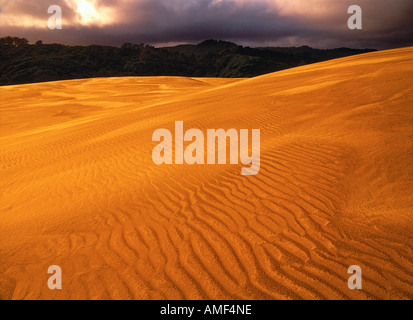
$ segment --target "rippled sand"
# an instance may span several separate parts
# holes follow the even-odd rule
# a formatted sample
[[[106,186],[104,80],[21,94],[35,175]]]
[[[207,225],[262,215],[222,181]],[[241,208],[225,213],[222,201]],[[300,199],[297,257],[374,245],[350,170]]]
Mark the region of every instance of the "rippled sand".
[[[413,298],[413,47],[354,56],[287,70],[251,79],[211,79],[167,77],[139,77],[78,80],[0,87],[0,299],[352,299]],[[173,129],[175,120],[184,120],[184,129],[261,129],[261,169],[257,176],[241,176],[241,165],[155,165],[152,160],[152,133],[159,128]],[[354,263],[363,269],[363,290],[349,290],[347,268]],[[60,265],[63,273],[63,290],[48,290],[49,265]]]

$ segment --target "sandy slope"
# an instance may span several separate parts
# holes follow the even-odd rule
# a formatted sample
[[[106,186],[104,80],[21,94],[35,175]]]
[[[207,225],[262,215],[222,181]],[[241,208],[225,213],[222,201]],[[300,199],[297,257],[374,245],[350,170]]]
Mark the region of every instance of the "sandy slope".
[[[356,56],[297,68],[246,80],[167,78],[122,78],[67,81],[0,88],[0,299],[68,298],[133,298],[137,299],[252,298],[260,299],[285,298],[413,298],[413,47]],[[173,129],[175,120],[183,120],[185,129],[249,128],[261,130],[261,170],[257,176],[242,176],[238,165],[187,165],[155,166],[150,155],[156,143],[151,140],[153,131],[162,127]],[[51,291],[47,286],[47,267],[56,264],[62,267],[64,289]],[[363,290],[349,290],[347,268],[355,263],[363,270]]]

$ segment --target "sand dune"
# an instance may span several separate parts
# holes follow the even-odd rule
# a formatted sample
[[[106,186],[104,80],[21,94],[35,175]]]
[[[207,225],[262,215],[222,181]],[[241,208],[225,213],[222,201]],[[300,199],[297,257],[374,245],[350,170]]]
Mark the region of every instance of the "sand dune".
[[[301,67],[250,79],[200,79],[165,77],[107,78],[0,87],[0,299],[392,299],[413,297],[413,47],[360,55]],[[156,143],[151,140],[153,131],[159,128],[173,129],[175,120],[183,120],[185,128],[261,129],[261,169],[257,176],[240,176],[240,165],[155,165],[150,155]],[[347,286],[347,267],[356,264],[363,270],[363,290],[350,290]],[[63,270],[63,290],[49,290],[47,268],[58,264]]]

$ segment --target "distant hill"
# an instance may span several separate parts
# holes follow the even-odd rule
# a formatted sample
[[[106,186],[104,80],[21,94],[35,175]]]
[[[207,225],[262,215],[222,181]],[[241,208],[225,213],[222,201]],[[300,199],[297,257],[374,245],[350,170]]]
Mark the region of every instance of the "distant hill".
[[[208,40],[196,45],[181,45],[173,47],[156,48],[150,45],[126,43],[119,47],[91,45],[87,46],[71,46],[59,44],[43,44],[40,40],[34,44],[28,44],[27,40],[14,37],[0,38],[0,85],[7,85],[71,79],[98,77],[127,76],[168,76],[215,77],[251,77],[302,65],[363,53],[376,51],[372,49],[357,49],[341,48],[324,50],[311,48],[307,46],[286,48],[278,47],[253,48],[245,47],[224,41]]]

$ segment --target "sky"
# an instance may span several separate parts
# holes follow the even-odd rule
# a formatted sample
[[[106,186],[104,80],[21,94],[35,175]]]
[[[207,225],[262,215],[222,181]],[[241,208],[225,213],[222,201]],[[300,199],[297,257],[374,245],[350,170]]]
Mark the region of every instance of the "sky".
[[[385,49],[413,45],[413,0],[176,0],[0,0],[0,37],[11,35],[26,38],[32,43],[41,40],[45,43],[61,43],[75,45],[102,44],[118,46],[126,42],[151,44],[157,47],[185,43],[198,43],[208,39],[224,40],[251,46],[298,46],[307,45],[319,48],[332,48],[341,47]],[[347,13],[348,7],[355,4],[362,8],[362,30],[350,30],[347,25],[347,21],[351,15]],[[49,15],[48,7],[55,4],[62,8],[62,29],[49,30],[48,25]]]

